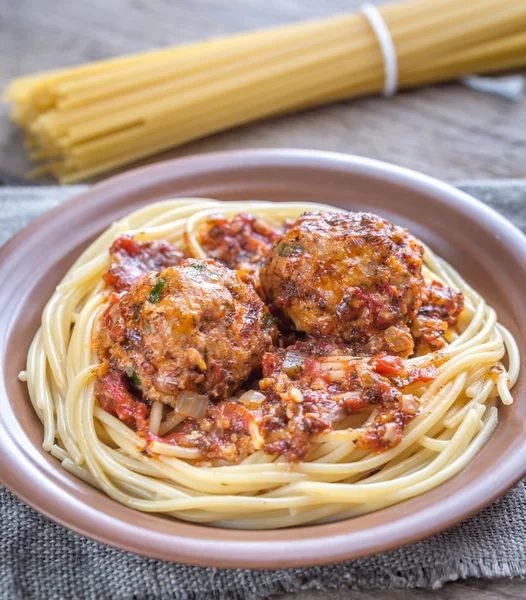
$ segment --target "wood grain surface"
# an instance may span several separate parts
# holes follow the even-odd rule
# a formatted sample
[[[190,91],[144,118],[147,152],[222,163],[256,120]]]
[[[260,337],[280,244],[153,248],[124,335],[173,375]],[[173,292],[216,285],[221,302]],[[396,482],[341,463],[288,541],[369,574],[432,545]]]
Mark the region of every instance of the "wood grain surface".
[[[311,148],[347,152],[390,161],[445,179],[524,177],[526,170],[526,101],[516,104],[453,83],[399,94],[392,99],[368,98],[341,103],[242,127],[195,142],[142,163],[169,157],[220,149],[263,147]],[[18,75],[152,48],[346,11],[358,6],[362,0],[54,0],[0,0],[0,87]],[[0,116],[0,173],[22,177],[29,167],[20,135],[7,119],[7,107],[3,106]]]
[[[516,104],[453,83],[402,93],[391,99],[369,98],[338,104],[251,125],[210,137],[146,161],[214,150],[265,147],[309,148],[347,152],[394,162],[445,179],[525,177],[526,173],[526,101]],[[13,77],[42,70],[143,50],[350,10],[361,4],[359,0],[0,0],[0,87]],[[526,598],[526,585],[521,581],[481,581],[449,583],[439,591],[417,590],[307,592],[281,597],[290,600],[424,600],[439,597],[448,600],[517,600]],[[0,176],[23,177],[29,166],[19,132],[7,121],[7,106],[2,106],[0,114]]]

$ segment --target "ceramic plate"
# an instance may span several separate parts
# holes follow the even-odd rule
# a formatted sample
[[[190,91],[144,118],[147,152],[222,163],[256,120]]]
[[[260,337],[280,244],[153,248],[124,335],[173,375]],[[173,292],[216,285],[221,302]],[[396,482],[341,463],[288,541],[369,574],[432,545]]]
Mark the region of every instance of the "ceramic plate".
[[[41,217],[17,235],[0,251],[0,355],[0,480],[19,497],[47,517],[86,536],[108,544],[151,557],[201,565],[227,567],[280,568],[335,562],[384,551],[426,537],[467,518],[495,499],[526,473],[526,437],[524,433],[526,406],[526,367],[513,391],[514,405],[499,408],[500,422],[491,440],[472,463],[455,477],[424,495],[372,514],[336,523],[272,531],[234,531],[192,524],[128,509],[64,471],[57,460],[41,450],[43,428],[33,411],[24,385],[17,379],[46,301],[70,264],[91,241],[115,219],[150,202],[177,196],[206,196],[228,200],[297,200],[330,203],[347,209],[373,211],[396,223],[407,227],[453,265],[498,310],[499,320],[515,334],[522,353],[526,357],[526,239],[513,225],[481,203],[454,188],[417,173],[388,164],[346,155],[292,150],[265,150],[208,154],[161,163],[121,175],[94,186]]]

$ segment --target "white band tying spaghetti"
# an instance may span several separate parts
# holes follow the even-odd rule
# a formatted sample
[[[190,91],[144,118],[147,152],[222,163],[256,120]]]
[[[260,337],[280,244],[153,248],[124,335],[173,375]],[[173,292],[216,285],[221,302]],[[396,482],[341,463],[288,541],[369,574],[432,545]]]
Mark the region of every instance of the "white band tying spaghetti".
[[[386,24],[380,12],[376,6],[369,3],[361,5],[361,11],[367,19],[376,36],[379,43],[383,59],[385,77],[383,95],[387,97],[393,96],[397,92],[398,86],[398,63],[396,51],[392,37]]]

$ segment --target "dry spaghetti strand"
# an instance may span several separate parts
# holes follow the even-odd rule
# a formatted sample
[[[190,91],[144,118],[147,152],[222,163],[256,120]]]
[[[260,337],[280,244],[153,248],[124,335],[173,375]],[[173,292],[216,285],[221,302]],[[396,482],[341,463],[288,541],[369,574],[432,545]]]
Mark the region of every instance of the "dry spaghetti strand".
[[[95,176],[172,147],[257,119],[362,95],[379,93],[383,90],[385,74],[379,42],[363,13],[353,13],[247,33],[14,79],[5,91],[5,99],[13,103],[12,119],[26,131],[30,157],[41,163],[32,174],[51,173],[64,184]],[[521,0],[415,0],[384,6],[379,9],[392,38],[398,59],[398,87],[403,89],[457,78],[477,72],[483,73],[520,67],[526,65],[526,4]]]

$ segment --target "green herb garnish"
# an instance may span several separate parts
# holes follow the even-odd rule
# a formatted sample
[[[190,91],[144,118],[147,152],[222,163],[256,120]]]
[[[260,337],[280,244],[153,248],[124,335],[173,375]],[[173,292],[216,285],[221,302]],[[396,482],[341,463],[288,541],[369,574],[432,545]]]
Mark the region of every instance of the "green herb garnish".
[[[284,257],[293,256],[298,256],[302,254],[303,250],[302,246],[298,244],[286,244],[282,242],[278,247],[278,252],[280,256],[286,256]]]
[[[189,265],[190,268],[198,269],[199,270],[203,270],[207,268],[207,265],[202,263],[194,263]]]
[[[268,328],[272,327],[275,323],[275,319],[274,318],[270,313],[266,312],[262,314],[261,320],[264,327]]]
[[[132,368],[127,366],[126,370],[126,374],[131,380],[136,387],[140,387],[141,385],[141,380],[138,375],[136,371]]]
[[[148,299],[151,303],[155,303],[159,302],[162,293],[166,284],[166,279],[162,277],[158,279],[155,285],[152,289],[149,295]]]

